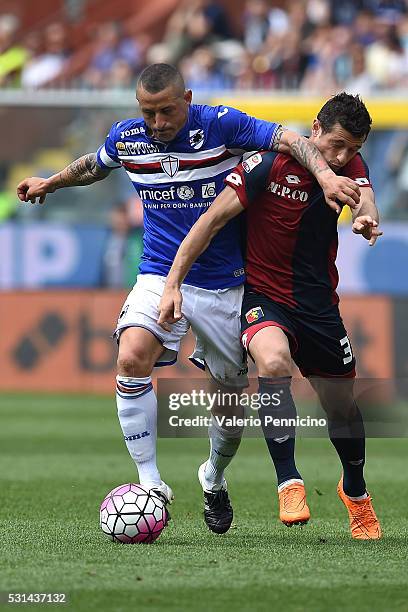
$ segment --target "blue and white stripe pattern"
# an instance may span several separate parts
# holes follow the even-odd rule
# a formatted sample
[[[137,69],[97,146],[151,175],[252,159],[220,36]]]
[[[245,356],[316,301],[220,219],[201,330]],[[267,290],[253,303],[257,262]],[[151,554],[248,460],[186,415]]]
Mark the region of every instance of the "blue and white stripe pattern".
[[[141,379],[117,376],[116,391],[119,396],[124,399],[132,399],[139,398],[145,395],[150,392],[153,388],[150,376],[149,377]]]
[[[224,180],[239,162],[244,152],[269,149],[279,128],[278,124],[255,119],[231,107],[221,106],[191,105],[187,122],[174,139],[167,144],[150,138],[148,129],[142,118],[128,119],[113,125],[104,143],[97,152],[98,165],[105,168],[123,167],[142,201],[144,210],[144,223],[143,252],[140,268],[140,273],[167,276],[179,246],[196,220],[204,213],[224,187]],[[198,258],[186,278],[185,283],[205,289],[221,289],[241,285],[244,281],[240,218],[230,220],[213,239],[207,250]]]

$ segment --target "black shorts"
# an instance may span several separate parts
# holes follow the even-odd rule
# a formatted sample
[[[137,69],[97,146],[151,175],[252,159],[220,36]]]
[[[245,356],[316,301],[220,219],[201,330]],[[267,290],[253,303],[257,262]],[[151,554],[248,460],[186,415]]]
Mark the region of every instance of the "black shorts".
[[[254,335],[261,329],[268,326],[275,326],[281,328],[288,337],[292,358],[300,370],[303,376],[340,377],[355,377],[355,360],[349,340],[337,305],[332,305],[322,317],[312,313],[301,312],[277,302],[265,296],[246,289],[244,295],[241,314],[241,340],[244,346],[250,353],[250,343]]]

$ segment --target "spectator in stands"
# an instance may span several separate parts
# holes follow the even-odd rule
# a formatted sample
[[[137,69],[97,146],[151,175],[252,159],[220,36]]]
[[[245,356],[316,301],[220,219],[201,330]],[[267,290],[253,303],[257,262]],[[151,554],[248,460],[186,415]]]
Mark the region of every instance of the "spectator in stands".
[[[353,42],[353,37],[351,29],[345,26],[338,26],[333,28],[331,38],[332,38],[333,52],[333,74],[336,85],[336,89],[344,89],[344,83],[351,77],[352,71],[352,67],[351,46]]]
[[[321,25],[316,28],[311,36],[304,43],[307,56],[307,64],[304,77],[301,83],[301,89],[310,92],[318,92],[324,95],[329,95],[336,91],[336,84],[334,76],[333,66],[336,50],[332,38],[332,28],[326,25]]]
[[[403,82],[407,75],[407,67],[405,61],[404,51],[395,25],[381,19],[377,19],[375,26],[375,31],[377,39],[373,44],[367,47],[366,54],[367,71],[376,83],[377,88],[382,89],[397,87],[402,86]]]
[[[306,6],[307,8],[307,15],[309,20],[315,27],[320,26],[329,26],[331,23],[331,15],[330,4],[329,0],[307,0]]]
[[[375,19],[374,15],[371,11],[367,10],[363,10],[358,13],[352,27],[354,38],[355,41],[365,47],[371,45],[376,39],[375,32],[374,34]]]
[[[258,89],[295,89],[330,94],[348,85],[354,89],[361,86],[363,91],[400,87],[408,84],[408,0],[245,0],[239,41],[233,38],[231,25],[223,6],[215,0],[179,0],[178,6],[168,21],[163,39],[152,45],[149,31],[135,38],[123,35],[123,24],[105,23],[95,27],[95,43],[85,40],[83,53],[78,52],[67,62],[67,37],[63,24],[52,24],[38,34],[30,34],[21,46],[15,44],[18,20],[13,14],[0,16],[0,86],[15,85],[22,70],[22,86],[36,88],[45,86],[66,77],[69,82],[93,88],[129,89],[133,87],[133,78],[146,63],[166,62],[179,65],[194,90],[229,88]],[[38,35],[44,35],[44,45],[40,46]]]
[[[102,285],[111,288],[122,288],[132,286],[134,282],[134,274],[139,264],[143,249],[143,210],[141,201],[133,195],[116,206],[112,209],[110,216],[110,229],[106,244],[102,266]]]
[[[292,0],[287,7],[289,22],[288,31],[293,31],[294,30],[299,33],[302,47],[303,47],[303,41],[307,39],[311,35],[315,28],[315,26],[309,18],[306,4],[304,0]]]
[[[367,69],[364,48],[361,44],[354,42],[353,31],[345,26],[318,28],[310,40],[310,52],[307,71],[301,85],[302,89],[306,91],[324,92],[329,95],[340,89],[351,90],[356,93],[366,93],[372,91],[375,85],[374,80]]]
[[[257,82],[256,79],[256,74],[253,68],[253,56],[245,49],[243,49],[236,58],[233,74],[233,82],[236,89],[250,91],[256,89]]]
[[[107,76],[106,86],[111,89],[118,90],[128,90],[134,88],[135,84],[135,77],[134,72],[128,62],[123,59],[116,59],[111,67],[110,71]]]
[[[19,26],[19,20],[15,15],[9,14],[0,15],[0,85],[1,87],[18,85],[21,71],[28,58],[28,53],[24,47],[16,43],[15,39]]]
[[[276,67],[276,71],[278,78],[278,84],[280,88],[290,90],[299,89],[300,83],[303,77],[306,65],[306,58],[302,48],[300,32],[293,28],[282,40],[281,52],[280,56],[281,60],[280,64]]]
[[[69,55],[66,28],[62,23],[56,22],[47,26],[44,33],[44,47],[41,53],[36,45],[35,34],[29,39],[31,46],[31,57],[24,66],[22,73],[21,82],[23,87],[28,88],[36,89],[44,86],[58,76],[65,64]]]
[[[220,38],[217,20],[214,21],[208,9],[210,5],[202,0],[183,0],[168,22],[163,42],[167,48],[167,58],[170,63],[178,63],[182,58],[187,56],[193,52],[197,47],[204,45],[209,45]]]
[[[405,0],[364,0],[366,8],[374,12],[377,17],[384,20],[395,23],[402,15],[407,13],[408,9],[407,4]]]
[[[96,31],[96,49],[83,79],[85,85],[95,88],[104,88],[108,86],[111,76],[111,71],[115,68],[116,62],[125,62],[128,66],[133,76],[140,70],[143,59],[142,47],[136,39],[123,36],[120,25],[115,23],[104,23],[99,26]]]
[[[364,6],[364,0],[330,0],[330,12],[332,24],[352,26],[355,22],[359,12],[363,10]]]
[[[209,0],[201,0],[201,10],[210,24],[211,31],[216,38],[222,40],[233,38],[232,30],[226,13],[222,5],[220,5],[217,1]]]
[[[103,286],[107,286],[113,288],[123,288],[125,285],[125,268],[127,251],[128,239],[131,229],[131,225],[126,204],[118,204],[112,211],[110,217],[110,230],[104,252],[102,271],[103,278],[102,281]]]
[[[243,14],[243,37],[244,45],[249,52],[253,54],[256,54],[261,51],[268,37],[270,31],[269,10],[269,4],[267,0],[247,0]]]
[[[346,91],[355,95],[359,94],[363,97],[371,93],[375,88],[375,82],[374,80],[367,70],[365,51],[363,46],[359,43],[355,43],[350,47],[351,70],[351,74],[344,84],[344,88]]]
[[[196,92],[205,91],[210,92],[213,90],[219,90],[231,88],[233,82],[222,69],[218,62],[211,48],[207,46],[200,46],[195,50],[191,56],[182,60],[180,67],[188,88]]]

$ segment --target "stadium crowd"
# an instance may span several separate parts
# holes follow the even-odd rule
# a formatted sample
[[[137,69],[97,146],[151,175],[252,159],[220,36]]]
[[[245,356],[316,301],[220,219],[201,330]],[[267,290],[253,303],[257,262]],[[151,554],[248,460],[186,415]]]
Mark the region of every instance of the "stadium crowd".
[[[0,15],[0,86],[31,88],[71,86],[98,89],[104,88],[128,89],[133,87],[135,76],[145,65],[160,61],[172,63],[180,68],[188,84],[196,91],[224,89],[299,89],[324,95],[338,89],[365,94],[376,91],[400,88],[408,85],[408,0],[246,0],[238,28],[221,3],[211,0],[180,0],[178,7],[167,21],[164,33],[160,40],[154,40],[148,32],[132,36],[123,29],[123,22],[103,22],[90,28],[84,43],[90,50],[86,65],[76,72],[69,69],[76,61],[77,49],[71,48],[68,19],[49,23],[39,30],[22,35],[19,31],[19,21],[15,14]]]
[[[80,47],[72,33],[72,14],[60,10],[38,28],[27,28],[16,14],[0,13],[0,88],[22,88],[26,91],[66,86],[88,90],[106,90],[129,91],[134,89],[136,77],[147,64],[166,61],[179,66],[189,87],[205,99],[206,93],[224,89],[243,90],[295,90],[327,97],[342,89],[364,96],[408,87],[408,0],[240,0],[243,11],[234,20],[227,1],[199,0],[179,0],[177,7],[163,23],[162,36],[155,36],[146,28],[134,34],[125,19],[114,21],[101,20],[83,29]],[[123,276],[124,254],[129,250],[140,252],[142,218],[140,202],[129,190],[125,173],[115,173],[109,193],[102,187],[83,194],[57,194],[51,207],[21,207],[15,200],[15,183],[25,174],[40,175],[57,171],[53,164],[63,166],[85,149],[96,150],[107,124],[116,116],[112,109],[96,114],[84,107],[74,114],[66,112],[60,136],[46,139],[46,147],[28,151],[25,161],[12,156],[0,163],[0,223],[15,218],[26,222],[41,219],[103,224],[110,215],[111,237],[109,247],[115,265],[106,268],[104,282],[112,286]],[[364,149],[364,156],[369,166],[382,219],[408,220],[408,139],[407,130],[374,130]],[[99,0],[61,0],[58,6],[86,7]],[[35,122],[45,126],[45,108],[37,110]],[[15,108],[12,122],[18,122],[21,115]],[[347,223],[349,219],[345,214],[340,221]]]

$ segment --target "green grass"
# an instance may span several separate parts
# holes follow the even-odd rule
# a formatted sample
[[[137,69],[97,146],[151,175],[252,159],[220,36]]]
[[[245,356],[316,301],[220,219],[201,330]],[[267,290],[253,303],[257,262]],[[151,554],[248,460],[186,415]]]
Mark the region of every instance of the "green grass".
[[[1,398],[0,461],[1,498],[0,511],[0,592],[66,592],[70,602],[66,609],[90,611],[250,611],[277,610],[317,612],[329,610],[370,611],[408,611],[407,554],[408,519],[407,466],[408,440],[369,440],[366,476],[385,535],[380,542],[355,542],[350,539],[346,512],[335,494],[340,471],[337,458],[328,440],[300,439],[297,445],[298,463],[307,484],[312,520],[307,527],[287,529],[277,521],[277,499],[272,468],[262,440],[246,439],[228,472],[230,494],[235,512],[235,524],[228,534],[218,537],[207,530],[201,518],[201,494],[196,478],[196,469],[207,453],[207,441],[200,439],[159,440],[159,463],[163,478],[171,484],[177,497],[172,509],[173,521],[155,544],[148,546],[129,546],[111,543],[98,528],[98,506],[105,493],[118,484],[135,480],[135,472],[122,441],[112,400],[104,397],[8,396]],[[61,607],[38,605],[37,609]]]

